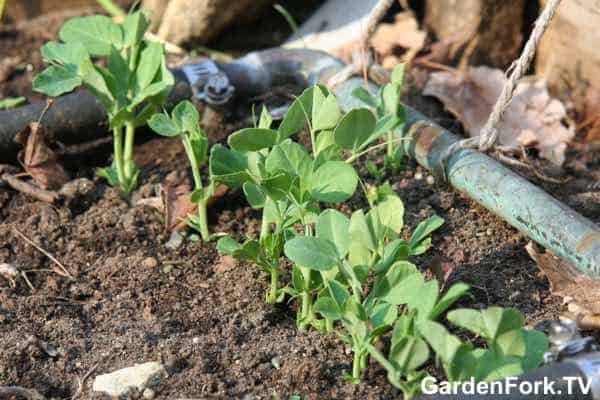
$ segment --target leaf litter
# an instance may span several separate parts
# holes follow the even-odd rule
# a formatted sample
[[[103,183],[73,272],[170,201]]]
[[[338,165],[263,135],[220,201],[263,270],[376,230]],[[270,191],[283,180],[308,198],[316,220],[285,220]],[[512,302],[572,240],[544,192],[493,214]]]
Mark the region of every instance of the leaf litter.
[[[500,145],[511,147],[534,147],[539,151],[539,155],[557,165],[562,165],[565,160],[565,151],[569,142],[574,138],[575,130],[573,126],[565,123],[568,119],[566,109],[562,102],[551,97],[544,81],[525,78],[518,83],[512,100],[498,125]],[[468,135],[472,137],[479,135],[489,116],[506,80],[503,71],[483,66],[470,68],[464,74],[457,71],[442,71],[432,73],[424,89],[423,94],[438,98],[451,113],[462,122]]]

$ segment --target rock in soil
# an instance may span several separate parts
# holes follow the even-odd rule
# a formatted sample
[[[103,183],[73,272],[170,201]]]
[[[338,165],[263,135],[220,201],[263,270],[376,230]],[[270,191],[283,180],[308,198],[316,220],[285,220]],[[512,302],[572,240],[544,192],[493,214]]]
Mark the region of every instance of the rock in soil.
[[[157,362],[148,362],[141,364],[137,364],[134,366],[118,370],[111,373],[97,376],[94,381],[93,386],[93,391],[98,392],[103,392],[111,396],[116,397],[124,395],[134,389],[141,391],[145,389],[149,386],[155,385],[159,383],[164,379],[168,377],[166,370],[163,365]]]

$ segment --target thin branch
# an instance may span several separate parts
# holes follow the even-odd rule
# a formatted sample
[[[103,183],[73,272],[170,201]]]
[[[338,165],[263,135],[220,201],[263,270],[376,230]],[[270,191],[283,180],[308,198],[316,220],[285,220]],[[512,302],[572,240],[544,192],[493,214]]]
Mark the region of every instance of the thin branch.
[[[60,275],[72,279],[74,279],[73,275],[66,269],[64,265],[57,260],[54,256],[47,251],[42,248],[30,239],[23,233],[16,228],[13,228],[13,231],[24,240],[29,244],[34,247],[43,254],[45,255],[59,267],[55,269],[55,272]]]

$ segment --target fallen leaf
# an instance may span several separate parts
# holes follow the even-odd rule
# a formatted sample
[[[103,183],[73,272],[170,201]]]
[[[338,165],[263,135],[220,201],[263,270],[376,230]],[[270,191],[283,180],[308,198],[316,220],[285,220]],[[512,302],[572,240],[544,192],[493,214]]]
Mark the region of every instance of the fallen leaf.
[[[63,167],[58,161],[58,157],[54,151],[50,148],[43,128],[40,123],[33,122],[15,136],[15,142],[26,147],[18,153],[18,159],[26,171],[41,189],[56,189],[60,187],[69,180],[69,178]]]
[[[540,156],[558,165],[564,163],[567,143],[574,138],[574,130],[572,126],[566,127],[562,124],[567,118],[566,109],[560,101],[550,97],[545,82],[528,79],[523,79],[517,85],[512,100],[497,127],[499,131],[499,145],[514,147],[522,146],[538,148]],[[442,71],[432,73],[422,93],[438,98],[450,112],[462,122],[469,136],[478,136],[486,122],[506,80],[502,70],[485,67],[470,67],[465,75],[458,72]]]
[[[573,265],[558,257],[548,250],[542,252],[531,242],[526,245],[526,249],[530,256],[537,264],[541,272],[548,280],[550,284],[550,290],[552,294],[561,297],[568,306],[569,311],[574,314],[575,319],[579,321],[587,321],[587,325],[593,320],[600,321],[600,283],[580,273]],[[594,328],[600,329],[600,324]]]
[[[161,185],[161,195],[163,206],[165,225],[165,229],[168,231],[176,230],[177,231],[182,230],[186,227],[185,219],[187,218],[188,214],[194,211],[196,207],[190,200],[191,189],[189,184],[183,183],[176,186],[165,184]]]
[[[424,46],[427,37],[427,33],[419,29],[418,23],[415,18],[412,12],[407,11],[396,14],[395,19],[393,23],[383,23],[379,24],[371,40],[371,44],[381,59],[381,65],[385,68],[392,68],[397,64],[403,62],[410,62]]]
[[[224,273],[232,270],[236,268],[237,264],[237,261],[231,256],[222,254],[214,265],[212,270],[216,273]]]
[[[445,260],[440,257],[435,257],[428,266],[428,268],[432,273],[436,279],[440,284],[444,288],[450,277],[454,272],[456,268],[456,264],[454,262]]]

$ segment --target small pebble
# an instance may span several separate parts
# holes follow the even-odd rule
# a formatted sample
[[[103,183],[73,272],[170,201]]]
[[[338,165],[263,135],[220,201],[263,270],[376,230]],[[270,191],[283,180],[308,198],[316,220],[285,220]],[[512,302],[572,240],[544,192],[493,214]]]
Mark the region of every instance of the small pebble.
[[[280,369],[281,365],[281,358],[278,356],[276,356],[271,359],[271,363],[274,369]]]
[[[427,175],[426,181],[428,185],[433,185],[435,182],[435,180],[433,176],[429,175],[428,177]]]
[[[192,340],[193,344],[199,344],[200,342],[200,338],[198,337],[194,337]]]
[[[422,173],[419,171],[417,172],[415,172],[414,177],[415,180],[421,180],[423,177]]]
[[[143,398],[149,400],[154,399],[155,395],[155,391],[149,388],[145,388],[142,394]]]
[[[146,268],[150,269],[155,268],[158,266],[158,261],[153,257],[147,257],[142,261],[142,265]]]
[[[167,265],[162,269],[163,273],[167,274],[171,272],[173,268],[173,266],[171,265]]]

